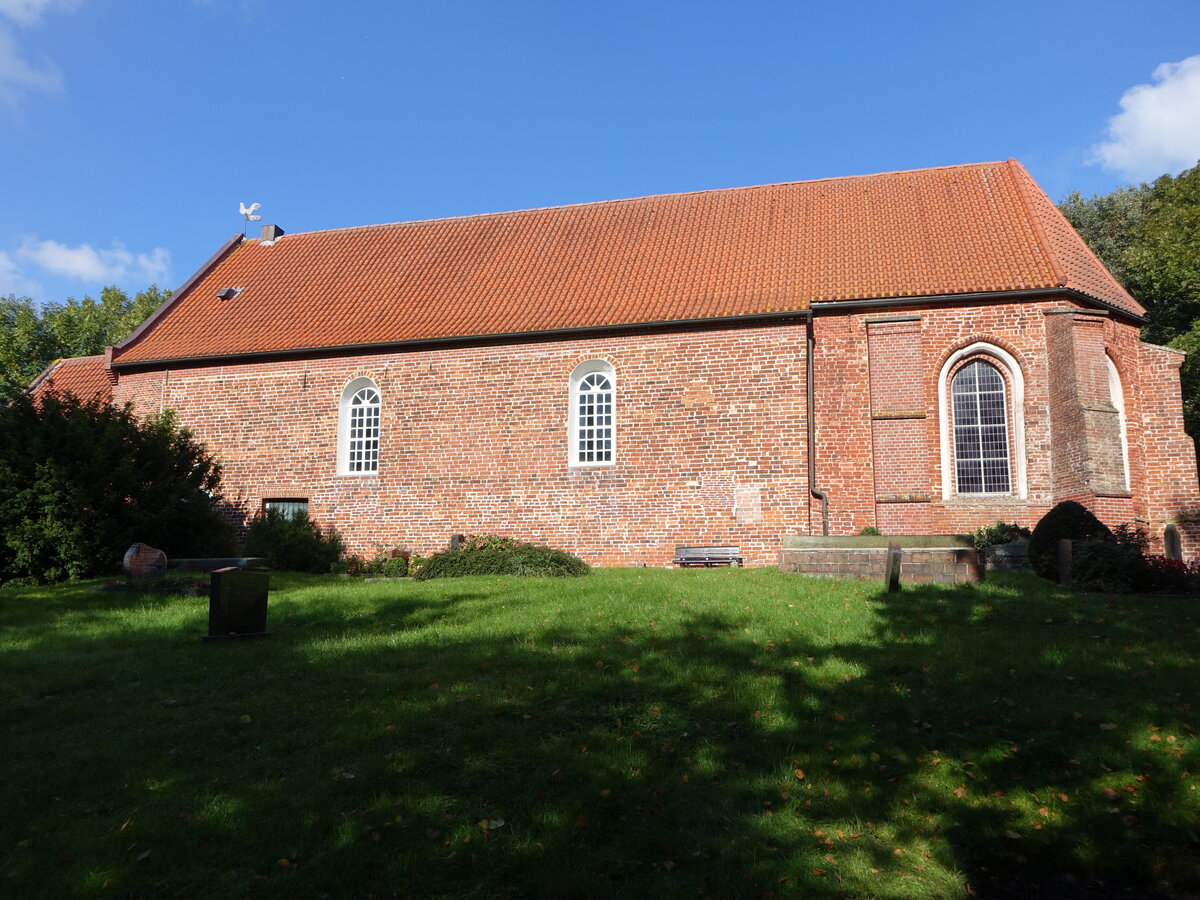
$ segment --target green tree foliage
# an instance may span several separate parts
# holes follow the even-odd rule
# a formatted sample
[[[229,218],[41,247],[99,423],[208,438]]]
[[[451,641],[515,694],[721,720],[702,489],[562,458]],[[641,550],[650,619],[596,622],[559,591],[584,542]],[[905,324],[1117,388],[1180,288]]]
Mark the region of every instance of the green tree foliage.
[[[0,298],[0,403],[7,402],[24,390],[36,375],[56,359],[97,354],[128,336],[152,312],[171,296],[153,285],[131,298],[114,286],[103,288],[99,300],[86,295],[81,301],[70,298],[63,304],[51,303],[38,307],[30,298],[11,295]]]
[[[169,413],[147,419],[137,419],[130,406],[116,407],[97,400],[82,401],[70,395],[49,394],[37,402],[22,394],[0,410],[0,580],[19,577],[46,582],[118,571],[125,551],[134,542],[141,541],[177,556],[231,555],[235,550],[234,532],[217,505],[221,469],[187,431],[177,427]]]
[[[1088,200],[1079,192],[1072,192],[1060,205],[1060,209],[1092,250],[1119,281],[1127,287],[1129,282],[1125,258],[1135,230],[1142,222],[1149,186],[1122,187],[1106,195],[1094,195]]]
[[[1095,195],[1089,200],[1074,192],[1059,207],[1095,253],[1147,311],[1147,323],[1143,330],[1143,339],[1185,350],[1190,354],[1182,372],[1185,426],[1194,439],[1200,439],[1200,342],[1200,164],[1176,176],[1164,175],[1150,184],[1121,188],[1107,195]]]

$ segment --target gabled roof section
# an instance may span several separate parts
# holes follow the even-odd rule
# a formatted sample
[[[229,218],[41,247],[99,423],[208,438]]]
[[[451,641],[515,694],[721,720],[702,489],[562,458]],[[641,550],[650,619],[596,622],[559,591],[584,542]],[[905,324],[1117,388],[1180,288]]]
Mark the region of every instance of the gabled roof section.
[[[823,302],[1068,289],[1138,315],[1142,310],[1108,274],[1018,162],[1011,161],[652,197],[457,218],[285,235],[270,244],[255,240],[229,243],[139,331],[114,350],[115,365],[295,351],[796,313]]]
[[[107,402],[112,401],[112,392],[105,355],[60,359],[46,368],[30,385],[27,392],[36,399],[51,391],[72,394],[84,401],[98,397]]]
[[[1011,159],[1010,164],[1018,183],[1025,195],[1034,226],[1058,272],[1062,285],[1100,301],[1143,316],[1146,311],[1117,281],[1074,229],[1059,209],[1020,164]]]

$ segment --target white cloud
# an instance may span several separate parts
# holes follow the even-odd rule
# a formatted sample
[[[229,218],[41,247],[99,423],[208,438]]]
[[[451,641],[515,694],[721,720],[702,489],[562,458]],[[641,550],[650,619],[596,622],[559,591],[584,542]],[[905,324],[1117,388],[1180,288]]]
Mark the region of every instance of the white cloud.
[[[30,238],[25,240],[18,251],[18,255],[57,275],[97,284],[107,284],[133,281],[162,282],[169,276],[171,263],[169,250],[159,247],[148,253],[132,253],[120,241],[114,240],[110,249],[96,249],[87,243],[72,247],[53,240],[38,240]]]
[[[63,77],[57,66],[51,61],[32,62],[19,46],[12,26],[5,24],[5,20],[14,26],[27,28],[40,24],[43,14],[51,10],[72,11],[79,5],[80,0],[0,0],[0,104],[15,106],[23,95],[31,91],[54,91],[63,88]]]
[[[73,11],[79,4],[80,0],[0,0],[0,16],[4,16],[19,25],[27,27],[38,23],[45,12],[51,10]]]
[[[35,297],[42,293],[42,288],[40,284],[25,277],[21,272],[16,262],[10,254],[0,251],[0,296],[14,295]]]
[[[1126,91],[1120,101],[1122,112],[1109,120],[1106,141],[1094,147],[1092,160],[1135,180],[1149,179],[1165,173],[1174,174],[1197,163],[1200,158],[1200,54],[1177,62],[1160,64],[1151,75],[1157,84],[1139,84]]]
[[[10,106],[14,105],[20,96],[30,90],[51,91],[61,89],[63,82],[61,74],[54,64],[45,60],[39,65],[35,65],[21,56],[13,36],[7,29],[0,27],[0,102]]]

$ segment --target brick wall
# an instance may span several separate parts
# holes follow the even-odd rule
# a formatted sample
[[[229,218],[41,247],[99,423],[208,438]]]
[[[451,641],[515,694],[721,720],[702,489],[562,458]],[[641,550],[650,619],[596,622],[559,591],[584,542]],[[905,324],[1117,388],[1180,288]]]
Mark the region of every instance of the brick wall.
[[[739,544],[749,565],[775,564],[783,534],[821,533],[820,504],[809,497],[806,454],[805,327],[797,324],[364,355],[347,358],[248,363],[123,374],[113,394],[151,412],[172,407],[224,462],[228,498],[245,514],[255,513],[265,498],[308,498],[313,516],[338,527],[359,553],[397,544],[424,554],[443,547],[452,533],[496,532],[570,549],[595,563],[668,565],[674,545]],[[815,315],[817,485],[829,493],[831,534],[854,534],[869,524],[887,533],[958,533],[1000,520],[1032,526],[1058,499],[1078,498],[1111,524],[1138,520],[1159,536],[1166,521],[1182,521],[1200,510],[1192,445],[1181,429],[1177,353],[1139,343],[1136,328],[1104,316],[1077,316],[1066,300]],[[979,341],[999,348],[1017,362],[1024,384],[1025,496],[944,496],[938,375],[955,353]],[[594,358],[612,363],[616,382],[617,460],[613,466],[576,468],[567,465],[569,376],[578,364]],[[372,377],[382,393],[381,469],[371,477],[336,475],[338,411],[344,385],[358,376]],[[1114,491],[1113,466],[1121,459],[1103,354],[1113,358],[1124,384],[1131,491]],[[1200,533],[1181,523],[1185,556],[1200,554]]]

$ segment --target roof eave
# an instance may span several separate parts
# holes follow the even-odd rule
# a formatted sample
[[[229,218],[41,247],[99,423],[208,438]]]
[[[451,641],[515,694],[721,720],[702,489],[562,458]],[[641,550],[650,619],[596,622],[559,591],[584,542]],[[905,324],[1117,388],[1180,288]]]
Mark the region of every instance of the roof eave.
[[[1137,325],[1144,324],[1145,318],[1123,308],[1067,287],[981,292],[965,294],[931,295],[814,302],[809,308],[776,313],[627,323],[559,329],[466,335],[359,344],[331,345],[198,356],[188,356],[121,362],[114,358],[111,368],[127,372],[181,366],[217,365],[278,359],[314,358],[343,354],[365,355],[373,353],[404,352],[469,345],[514,343],[610,336],[639,331],[672,331],[755,326],[805,320],[817,311],[863,310],[880,307],[913,307],[946,305],[956,303],[986,303],[1045,300],[1057,297],[1073,299],[1085,305],[1098,306]]]
[[[979,292],[959,294],[872,298],[857,300],[819,301],[813,303],[813,309],[826,310],[847,310],[853,308],[867,308],[877,306],[931,306],[958,303],[982,303],[1005,302],[1016,300],[1027,301],[1041,300],[1064,296],[1087,305],[1099,306],[1140,326],[1146,322],[1146,318],[1128,309],[1067,286],[1031,289]]]
[[[42,383],[44,383],[59,366],[63,361],[63,357],[55,360],[45,367],[40,374],[35,377],[25,389],[23,392],[31,396],[34,395]]]
[[[154,369],[177,365],[189,366],[260,361],[271,359],[308,358],[351,353],[358,355],[389,352],[402,352],[480,344],[499,344],[610,336],[639,331],[669,331],[714,328],[747,327],[807,320],[810,310],[799,309],[785,312],[661,321],[650,321],[534,331],[480,334],[415,339],[411,340],[256,351],[216,355],[132,361],[121,363],[114,360],[112,368],[127,371]]]

